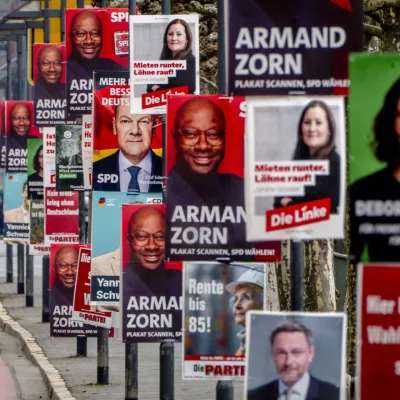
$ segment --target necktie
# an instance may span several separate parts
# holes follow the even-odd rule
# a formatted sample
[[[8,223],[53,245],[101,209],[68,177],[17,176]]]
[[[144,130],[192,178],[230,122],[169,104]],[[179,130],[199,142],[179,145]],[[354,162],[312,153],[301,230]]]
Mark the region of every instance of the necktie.
[[[285,400],[292,400],[292,394],[293,392],[291,388],[289,388],[289,390],[288,388],[286,392],[286,396]]]
[[[137,178],[139,171],[140,173],[141,168],[133,165],[134,166],[129,167],[128,170],[131,175],[131,177],[128,188],[128,192],[134,192],[132,191],[138,192],[140,191],[138,182]]]

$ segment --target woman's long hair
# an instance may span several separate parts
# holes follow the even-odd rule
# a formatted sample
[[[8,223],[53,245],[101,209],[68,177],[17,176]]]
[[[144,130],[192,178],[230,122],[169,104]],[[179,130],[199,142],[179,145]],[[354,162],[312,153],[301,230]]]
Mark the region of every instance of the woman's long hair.
[[[174,19],[168,24],[164,33],[163,40],[163,48],[160,56],[160,60],[182,60],[186,58],[189,53],[191,53],[192,39],[192,34],[189,26],[185,20],[179,19]],[[186,36],[187,44],[184,50],[180,51],[174,58],[172,55],[172,51],[168,48],[167,37],[170,26],[178,24],[184,26]]]
[[[33,167],[35,171],[39,173],[40,169],[41,169],[40,166],[39,159],[40,151],[44,150],[43,149],[43,145],[40,145],[37,149],[33,159]]]
[[[296,160],[305,160],[310,159],[310,152],[308,146],[304,143],[302,130],[302,126],[305,115],[308,110],[312,108],[318,107],[322,108],[325,112],[328,124],[329,131],[330,135],[326,144],[317,150],[315,154],[312,157],[312,159],[324,159],[328,158],[331,153],[335,150],[335,143],[336,131],[334,119],[332,112],[325,102],[318,100],[314,100],[307,104],[303,110],[299,121],[298,128],[298,139],[296,147],[294,152],[293,159]]]

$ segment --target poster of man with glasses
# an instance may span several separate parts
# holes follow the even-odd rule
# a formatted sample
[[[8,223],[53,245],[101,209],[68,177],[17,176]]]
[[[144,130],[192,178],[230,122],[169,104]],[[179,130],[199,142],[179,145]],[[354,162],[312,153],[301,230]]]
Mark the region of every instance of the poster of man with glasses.
[[[167,201],[167,256],[171,260],[189,261],[193,260],[206,261],[213,261],[217,258],[233,260],[250,261],[254,260],[275,262],[280,260],[280,242],[247,242],[245,233],[246,215],[244,204],[244,121],[246,113],[245,97],[193,96],[170,96],[168,100],[167,137],[166,147]]]
[[[182,318],[182,263],[169,263],[165,261],[165,205],[137,204],[127,204],[122,206],[122,233],[121,242],[122,248],[121,257],[121,274],[122,294],[121,298],[122,314],[122,337],[125,342],[158,342],[169,339],[181,340]]]
[[[128,10],[125,8],[111,9],[71,9],[65,10],[65,20],[67,67],[67,101],[69,113],[79,115],[90,113],[92,100],[93,76],[93,71],[118,71],[127,70],[128,62]]]

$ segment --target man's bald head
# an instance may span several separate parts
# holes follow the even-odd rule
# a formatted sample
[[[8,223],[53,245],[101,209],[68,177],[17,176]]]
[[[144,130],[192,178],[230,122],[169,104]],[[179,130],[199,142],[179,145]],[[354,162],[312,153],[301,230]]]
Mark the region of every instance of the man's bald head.
[[[48,45],[41,48],[38,54],[37,60],[38,68],[40,75],[44,80],[50,84],[59,82],[62,76],[63,66],[63,56],[61,50],[55,45]]]
[[[164,225],[165,221],[163,212],[154,206],[143,206],[137,211],[133,213],[129,221],[129,232],[127,236],[131,253],[131,259],[135,262],[139,262],[145,269],[154,270],[158,268],[164,260],[165,244],[164,231]]]
[[[178,110],[175,117],[173,134],[174,138],[177,155],[177,161],[190,169],[193,173],[204,175],[212,172],[216,172],[223,159],[225,151],[225,129],[226,123],[224,114],[222,110],[215,102],[203,97],[194,97],[182,105]]]
[[[15,133],[19,136],[27,136],[28,132],[31,125],[31,115],[29,107],[23,103],[17,103],[12,107],[10,111],[11,131]]]
[[[65,288],[69,289],[73,289],[75,286],[76,276],[78,261],[78,257],[79,253],[78,249],[73,246],[65,246],[60,249],[56,254],[55,259],[55,266],[56,278]]]
[[[82,58],[89,60],[97,58],[102,47],[102,22],[98,15],[95,12],[87,10],[83,10],[76,14],[72,19],[70,27],[70,34],[73,46],[73,50],[77,52]]]

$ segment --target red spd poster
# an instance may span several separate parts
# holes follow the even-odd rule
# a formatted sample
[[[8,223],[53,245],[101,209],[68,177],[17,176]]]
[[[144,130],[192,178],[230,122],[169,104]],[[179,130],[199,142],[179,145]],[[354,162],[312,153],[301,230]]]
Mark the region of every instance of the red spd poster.
[[[76,321],[85,322],[86,324],[109,328],[111,327],[112,316],[112,312],[100,312],[92,311],[90,304],[90,291],[91,257],[91,248],[80,248],[79,251],[78,265],[76,275],[76,282],[74,295],[72,319]]]
[[[399,389],[400,381],[400,355],[399,351],[400,337],[400,292],[399,288],[400,274],[400,265],[390,264],[364,264],[359,268],[358,305],[358,314],[357,333],[358,337],[357,356],[357,376],[359,381],[357,392],[357,400],[390,399],[396,397]]]
[[[75,191],[63,192],[59,192],[51,188],[45,188],[45,244],[74,243],[79,243],[79,193]]]

